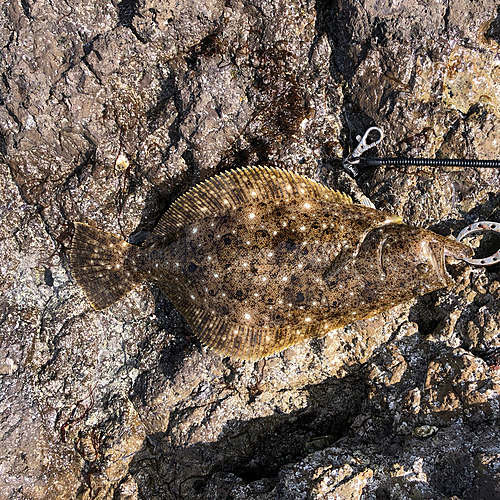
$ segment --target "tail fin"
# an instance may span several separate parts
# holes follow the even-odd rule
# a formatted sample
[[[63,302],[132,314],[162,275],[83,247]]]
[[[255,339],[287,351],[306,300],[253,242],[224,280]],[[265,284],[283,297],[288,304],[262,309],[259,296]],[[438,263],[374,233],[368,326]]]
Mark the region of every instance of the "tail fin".
[[[141,280],[131,264],[130,254],[136,247],[111,234],[81,223],[75,223],[75,229],[70,252],[70,259],[72,275],[78,285],[82,288],[93,307],[98,310],[105,309],[131,291]]]

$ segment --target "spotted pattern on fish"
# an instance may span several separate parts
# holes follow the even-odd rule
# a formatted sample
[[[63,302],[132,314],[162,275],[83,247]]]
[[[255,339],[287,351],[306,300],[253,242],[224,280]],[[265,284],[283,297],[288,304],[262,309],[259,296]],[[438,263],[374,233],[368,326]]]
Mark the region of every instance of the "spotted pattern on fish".
[[[304,177],[284,170],[260,167],[235,170],[212,178],[186,193],[171,206],[143,247],[133,246],[110,234],[77,222],[70,255],[73,275],[96,309],[106,308],[144,280],[156,283],[186,319],[200,340],[218,353],[240,359],[259,359],[309,338],[323,336],[331,330],[374,315],[423,293],[447,286],[451,280],[444,267],[444,255],[469,256],[471,251],[466,246],[427,230],[406,226],[398,217],[361,204],[354,204],[349,197]]]

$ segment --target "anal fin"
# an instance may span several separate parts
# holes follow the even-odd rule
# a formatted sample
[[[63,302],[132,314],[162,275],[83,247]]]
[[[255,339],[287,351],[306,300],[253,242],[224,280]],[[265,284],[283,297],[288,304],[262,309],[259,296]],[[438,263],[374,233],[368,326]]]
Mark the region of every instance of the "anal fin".
[[[288,326],[273,328],[243,326],[219,317],[178,296],[170,298],[175,306],[187,321],[197,337],[202,343],[222,356],[228,356],[234,359],[247,360],[258,360],[283,350],[307,339],[316,337],[328,333],[323,324]]]

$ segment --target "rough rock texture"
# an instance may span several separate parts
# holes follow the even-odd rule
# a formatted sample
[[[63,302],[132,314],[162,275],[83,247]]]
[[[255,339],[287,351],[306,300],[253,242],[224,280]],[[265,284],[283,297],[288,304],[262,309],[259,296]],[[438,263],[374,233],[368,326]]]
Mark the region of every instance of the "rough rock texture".
[[[0,293],[0,498],[18,499],[438,499],[491,499],[500,497],[500,290],[498,268],[476,269],[457,263],[450,267],[457,285],[256,363],[231,362],[200,347],[180,315],[156,288],[145,285],[105,312],[93,311],[71,279],[66,254],[73,220],[87,222],[139,242],[178,195],[212,174],[237,166],[267,164],[292,169],[359,197],[364,192],[378,207],[401,215],[407,222],[449,235],[478,219],[500,220],[498,170],[367,169],[356,183],[341,171],[339,160],[355,146],[355,136],[374,123],[388,134],[379,155],[498,158],[500,139],[500,13],[493,0],[323,1],[144,0],[59,2],[12,0],[0,6]],[[483,238],[483,251],[497,250],[498,240]]]

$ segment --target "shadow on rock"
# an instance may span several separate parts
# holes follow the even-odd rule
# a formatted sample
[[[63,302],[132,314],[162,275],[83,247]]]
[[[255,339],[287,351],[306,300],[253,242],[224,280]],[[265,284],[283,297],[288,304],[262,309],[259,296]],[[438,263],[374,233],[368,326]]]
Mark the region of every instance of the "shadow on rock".
[[[189,431],[185,444],[174,444],[177,429],[189,412],[195,412],[198,408],[193,407],[171,413],[167,431],[148,435],[141,450],[136,454],[129,468],[129,473],[135,478],[142,498],[153,498],[156,494],[163,498],[203,498],[207,478],[217,473],[233,474],[236,481],[251,482],[262,479],[271,491],[277,482],[279,470],[286,464],[291,464],[311,453],[326,448],[345,436],[367,396],[365,383],[359,378],[348,377],[342,380],[330,379],[320,384],[304,387],[301,392],[307,397],[307,404],[301,409],[287,413],[276,411],[270,416],[245,420],[239,418],[228,420],[216,441],[189,444]],[[208,419],[197,423],[201,427],[209,426]],[[215,402],[210,410],[214,413],[219,402]],[[208,427],[205,433],[212,434]],[[195,431],[199,436],[199,428]]]

